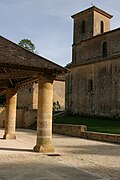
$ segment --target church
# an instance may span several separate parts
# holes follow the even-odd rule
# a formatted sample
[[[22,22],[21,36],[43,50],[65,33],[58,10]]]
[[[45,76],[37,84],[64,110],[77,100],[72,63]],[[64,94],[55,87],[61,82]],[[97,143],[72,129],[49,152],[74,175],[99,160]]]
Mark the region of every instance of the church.
[[[89,8],[72,16],[74,23],[73,41],[72,48],[72,61],[69,67],[70,71],[66,77],[66,109],[69,113],[85,115],[90,116],[98,116],[120,118],[120,28],[115,29],[110,31],[110,22],[112,15],[100,9],[95,6]]]

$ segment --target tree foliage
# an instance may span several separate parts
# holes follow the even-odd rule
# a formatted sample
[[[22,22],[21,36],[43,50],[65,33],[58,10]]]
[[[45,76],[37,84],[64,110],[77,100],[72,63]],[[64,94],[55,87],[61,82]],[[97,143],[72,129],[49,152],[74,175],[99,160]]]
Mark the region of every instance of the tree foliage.
[[[35,45],[30,41],[32,40],[27,39],[23,39],[17,44],[24,48],[32,52],[35,52]]]
[[[69,69],[71,67],[72,63],[72,62],[69,63],[64,67],[67,68]]]

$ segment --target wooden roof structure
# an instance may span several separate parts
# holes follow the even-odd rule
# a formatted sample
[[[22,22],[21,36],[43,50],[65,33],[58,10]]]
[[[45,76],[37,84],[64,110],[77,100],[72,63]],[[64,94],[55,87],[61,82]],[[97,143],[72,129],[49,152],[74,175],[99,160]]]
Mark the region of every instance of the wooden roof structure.
[[[12,87],[19,88],[25,85],[36,81],[37,79],[38,74],[44,74],[50,76],[57,77],[55,76],[61,75],[67,72],[68,70],[59,65],[56,64],[47,59],[29,51],[12,42],[5,38],[1,36],[0,37],[0,95],[5,94],[8,87]]]

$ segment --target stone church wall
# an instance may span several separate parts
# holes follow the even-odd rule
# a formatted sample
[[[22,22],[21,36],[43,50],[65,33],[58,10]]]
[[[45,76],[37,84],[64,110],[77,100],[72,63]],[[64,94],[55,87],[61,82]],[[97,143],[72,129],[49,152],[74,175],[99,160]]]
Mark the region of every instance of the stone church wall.
[[[118,43],[118,37],[120,37],[120,29],[118,29],[111,31],[112,32],[102,34],[89,39],[87,39],[81,42],[81,44],[76,45],[76,64],[80,64],[81,62],[85,62],[87,61],[88,63],[92,61],[97,61],[98,59],[96,58],[103,58],[102,55],[102,46],[103,42],[107,42],[107,56],[108,58],[112,56],[117,55],[120,50],[120,43]]]
[[[85,115],[94,115],[101,116],[116,117],[116,118],[120,117],[120,58],[118,59],[114,59],[106,61],[103,61],[86,65],[77,66],[73,68],[71,68],[71,73],[67,75],[66,92],[66,110],[73,113],[77,113]]]

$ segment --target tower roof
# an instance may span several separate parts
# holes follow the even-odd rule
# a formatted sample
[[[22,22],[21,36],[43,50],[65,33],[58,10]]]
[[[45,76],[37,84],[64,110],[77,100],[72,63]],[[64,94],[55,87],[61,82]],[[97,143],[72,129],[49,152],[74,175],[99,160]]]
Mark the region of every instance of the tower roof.
[[[71,16],[72,18],[76,18],[74,17],[81,15],[83,13],[85,13],[91,11],[95,11],[111,19],[113,16],[106,12],[101,9],[97,8],[99,7],[93,6],[89,8],[82,11]]]

